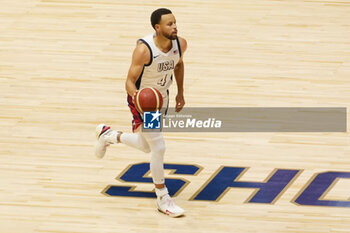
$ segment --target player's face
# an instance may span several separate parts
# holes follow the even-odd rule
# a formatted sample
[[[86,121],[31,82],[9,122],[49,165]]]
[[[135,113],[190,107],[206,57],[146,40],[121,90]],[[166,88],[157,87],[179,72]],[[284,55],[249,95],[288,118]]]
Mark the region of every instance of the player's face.
[[[162,15],[161,20],[159,24],[160,26],[159,31],[161,34],[162,35],[170,40],[173,40],[177,38],[177,31],[176,20],[173,14],[165,14],[167,15]]]

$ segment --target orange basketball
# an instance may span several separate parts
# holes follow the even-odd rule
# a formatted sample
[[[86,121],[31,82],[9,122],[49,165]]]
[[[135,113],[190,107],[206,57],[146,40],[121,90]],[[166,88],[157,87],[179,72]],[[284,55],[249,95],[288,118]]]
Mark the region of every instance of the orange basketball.
[[[144,88],[138,91],[137,92],[135,98],[135,106],[138,112],[142,113],[146,111],[156,111],[162,109],[163,99],[161,94],[157,89],[153,88]]]

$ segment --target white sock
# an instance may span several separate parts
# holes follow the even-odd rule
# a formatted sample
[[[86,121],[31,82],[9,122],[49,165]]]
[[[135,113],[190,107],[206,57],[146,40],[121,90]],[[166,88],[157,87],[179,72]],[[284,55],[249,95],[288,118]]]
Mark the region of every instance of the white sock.
[[[166,195],[168,194],[168,189],[165,187],[161,189],[157,189],[157,187],[155,190],[157,197],[161,198]]]
[[[102,136],[104,136],[107,142],[112,143],[118,143],[117,140],[117,135],[121,132],[114,130],[109,130]]]
[[[151,151],[148,144],[145,139],[144,139],[140,133],[122,133],[120,137],[120,141],[125,144],[129,146],[140,150],[146,153],[148,153]]]

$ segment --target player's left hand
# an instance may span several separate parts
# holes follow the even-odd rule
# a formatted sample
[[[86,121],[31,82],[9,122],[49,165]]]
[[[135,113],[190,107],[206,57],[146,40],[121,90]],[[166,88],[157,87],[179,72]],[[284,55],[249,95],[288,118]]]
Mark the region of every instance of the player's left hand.
[[[185,102],[183,94],[178,94],[176,97],[176,101],[175,112],[180,112],[184,106],[185,104]]]

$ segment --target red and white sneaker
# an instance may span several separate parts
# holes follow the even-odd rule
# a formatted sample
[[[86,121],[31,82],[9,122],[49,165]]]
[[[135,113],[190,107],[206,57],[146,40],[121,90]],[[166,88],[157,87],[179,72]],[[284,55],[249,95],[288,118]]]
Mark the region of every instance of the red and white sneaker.
[[[95,145],[95,156],[99,158],[103,158],[106,152],[107,147],[111,144],[116,143],[117,143],[117,136],[119,133],[119,131],[115,131],[110,129],[110,127],[109,127],[104,124],[101,124],[96,127],[96,135],[97,141]]]
[[[158,189],[156,189],[157,198],[157,202],[158,210],[163,213],[171,217],[178,217],[183,215],[185,211],[180,207],[176,205],[170,196],[169,196],[167,188],[164,188],[160,190]]]

